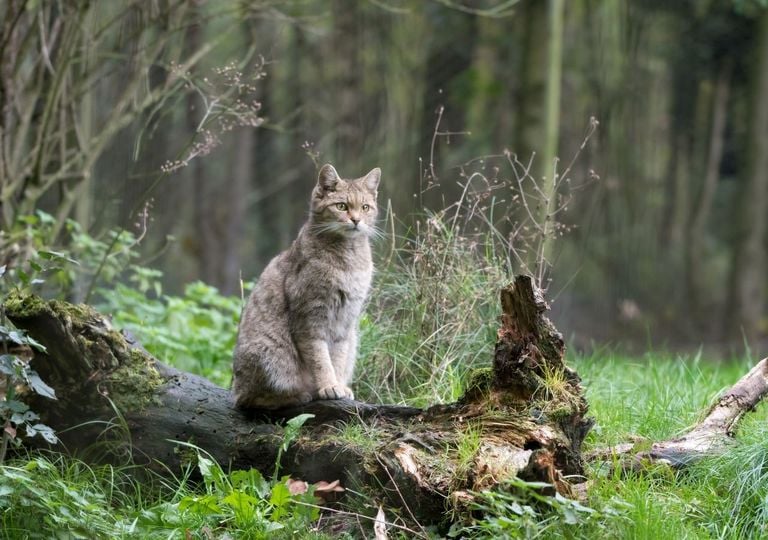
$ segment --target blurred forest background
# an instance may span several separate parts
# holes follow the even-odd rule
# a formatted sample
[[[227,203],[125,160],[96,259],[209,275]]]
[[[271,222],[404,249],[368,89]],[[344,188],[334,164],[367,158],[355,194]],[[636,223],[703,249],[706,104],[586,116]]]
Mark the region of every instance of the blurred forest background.
[[[66,244],[75,223],[95,237],[121,226],[138,236],[145,264],[164,270],[164,290],[176,291],[198,278],[229,294],[240,294],[240,279],[254,279],[271,257],[290,243],[305,217],[317,165],[331,161],[343,176],[360,176],[375,166],[383,168],[381,203],[389,238],[379,241],[380,250],[424,224],[425,210],[439,211],[461,197],[467,177],[479,170],[488,179],[515,179],[510,155],[530,165],[533,177],[551,177],[557,155],[561,173],[599,122],[571,169],[573,198],[559,219],[569,232],[556,240],[549,293],[559,328],[579,346],[603,342],[685,346],[747,342],[763,350],[768,328],[768,10],[760,0],[296,0],[270,1],[110,0],[0,0],[0,58],[0,264],[23,256],[25,218],[40,208],[54,217],[49,232],[53,244]],[[488,190],[495,204],[514,205],[500,193]],[[75,286],[70,294],[81,301],[87,293]],[[494,224],[506,235],[514,221]]]

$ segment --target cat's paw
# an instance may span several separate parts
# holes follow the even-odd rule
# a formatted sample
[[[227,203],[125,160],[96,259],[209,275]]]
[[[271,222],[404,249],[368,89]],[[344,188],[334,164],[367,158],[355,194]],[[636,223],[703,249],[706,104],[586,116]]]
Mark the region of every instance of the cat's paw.
[[[307,392],[302,392],[296,395],[296,401],[298,405],[300,405],[305,404],[309,402],[313,399],[311,394]]]
[[[331,385],[321,388],[318,392],[319,399],[331,400],[334,399],[353,399],[353,393],[347,386],[339,385]]]

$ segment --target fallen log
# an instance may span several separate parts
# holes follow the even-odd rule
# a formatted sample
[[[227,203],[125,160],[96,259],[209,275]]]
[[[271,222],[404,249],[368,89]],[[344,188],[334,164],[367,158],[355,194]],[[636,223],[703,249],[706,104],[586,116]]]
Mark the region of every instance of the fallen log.
[[[564,365],[564,340],[544,314],[549,307],[530,277],[521,276],[501,291],[502,315],[492,367],[476,372],[459,402],[420,409],[405,406],[368,404],[349,400],[317,401],[298,407],[276,411],[243,411],[234,409],[229,391],[193,374],[182,372],[160,362],[91,308],[14,293],[5,302],[5,311],[13,323],[47,348],[47,353],[35,352],[32,366],[56,392],[57,401],[39,399],[30,394],[31,406],[57,432],[66,452],[89,458],[96,442],[114,459],[126,454],[136,463],[161,472],[176,472],[190,462],[190,452],[178,441],[194,443],[227,468],[255,468],[271,474],[283,436],[282,421],[302,413],[315,414],[282,460],[281,471],[309,482],[340,479],[343,485],[373,490],[424,523],[441,522],[450,503],[460,505],[471,499],[470,492],[491,488],[512,477],[547,482],[562,494],[570,494],[570,480],[583,473],[581,444],[592,424],[577,374]],[[366,434],[362,439],[345,436],[350,425]]]
[[[625,471],[639,471],[651,464],[660,464],[667,465],[675,469],[681,469],[704,458],[724,453],[733,446],[735,433],[740,419],[759,404],[768,393],[768,358],[764,358],[735,384],[718,398],[701,421],[681,436],[663,441],[653,442],[648,449],[639,449],[634,443],[626,443],[593,451],[587,454],[586,459],[592,462],[605,462],[608,466]]]

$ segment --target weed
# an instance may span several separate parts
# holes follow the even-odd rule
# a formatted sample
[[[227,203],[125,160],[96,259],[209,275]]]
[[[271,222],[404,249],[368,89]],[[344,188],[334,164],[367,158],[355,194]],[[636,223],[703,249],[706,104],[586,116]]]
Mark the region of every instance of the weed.
[[[482,443],[482,426],[469,424],[461,432],[456,440],[454,449],[456,466],[453,475],[456,483],[460,484],[465,480],[472,470],[475,462],[475,459]]]

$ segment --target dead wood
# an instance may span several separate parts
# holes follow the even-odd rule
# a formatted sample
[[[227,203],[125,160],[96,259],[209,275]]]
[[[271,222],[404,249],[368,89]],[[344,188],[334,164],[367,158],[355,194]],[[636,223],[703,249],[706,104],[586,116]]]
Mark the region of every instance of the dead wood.
[[[160,473],[177,472],[195,457],[177,441],[195,443],[227,468],[256,468],[271,475],[283,434],[282,421],[304,412],[315,414],[281,462],[283,472],[310,482],[340,479],[344,485],[389,498],[392,504],[407,507],[410,513],[426,523],[443,520],[447,506],[467,502],[469,492],[491,488],[513,477],[549,482],[561,493],[570,493],[569,478],[583,474],[581,444],[591,424],[577,375],[563,364],[564,340],[544,315],[548,307],[530,277],[523,276],[501,291],[503,313],[492,367],[477,371],[460,401],[422,409],[393,405],[378,405],[346,400],[313,402],[303,406],[274,412],[234,409],[229,392],[200,377],[162,364],[131,339],[113,328],[107,319],[90,308],[16,294],[7,299],[5,309],[12,322],[47,347],[47,354],[36,353],[31,361],[34,369],[56,390],[58,401],[33,399],[32,406],[60,436],[63,450],[93,460],[107,450],[111,460],[126,457]],[[348,437],[349,425],[354,425],[365,437]],[[470,453],[465,452],[468,433],[475,437]]]
[[[650,464],[665,464],[677,469],[685,467],[706,457],[724,453],[732,446],[739,421],[746,413],[753,410],[768,393],[768,358],[764,358],[716,401],[701,421],[683,435],[669,440],[653,443],[649,449],[638,450],[645,445],[626,443],[590,452],[586,457],[589,461],[596,462],[604,461],[616,464],[622,470],[639,470]]]

